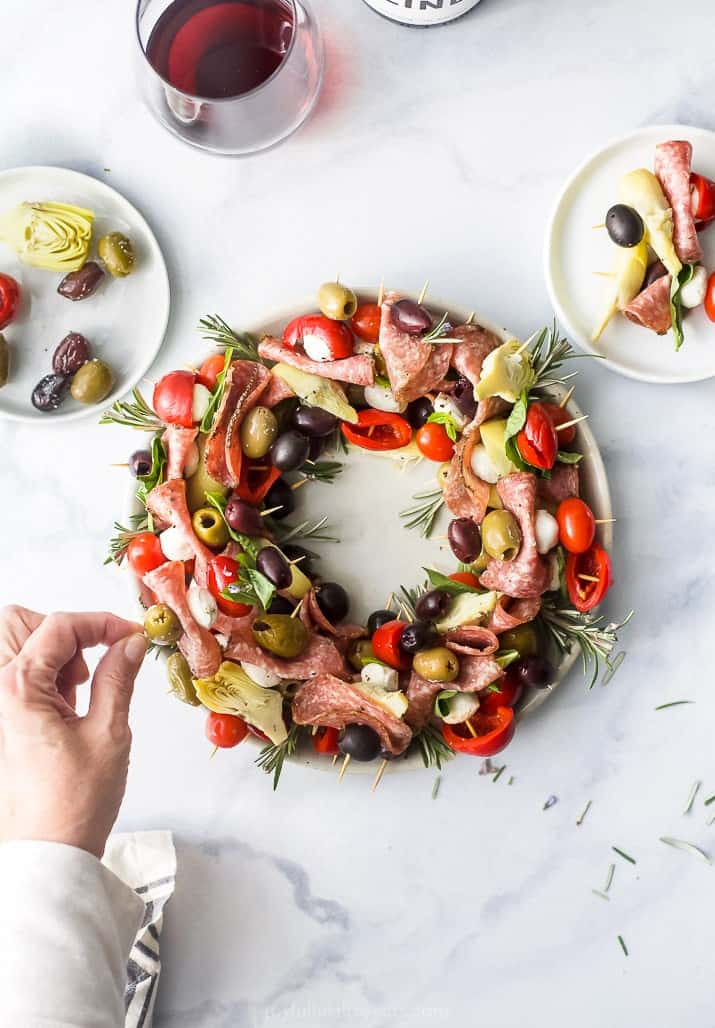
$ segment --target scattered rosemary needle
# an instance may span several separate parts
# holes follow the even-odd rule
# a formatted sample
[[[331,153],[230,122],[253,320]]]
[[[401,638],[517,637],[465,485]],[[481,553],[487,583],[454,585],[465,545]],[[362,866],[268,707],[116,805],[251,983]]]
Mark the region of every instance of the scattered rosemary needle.
[[[493,783],[497,781],[504,771],[507,765],[503,765],[498,768],[493,777],[492,781]]]
[[[691,812],[696,796],[701,786],[701,781],[697,779],[693,784],[691,788],[685,809],[683,811],[683,815],[687,815]]]
[[[600,890],[594,888],[591,890],[593,894],[607,901],[610,901],[610,896]]]
[[[438,488],[417,492],[413,497],[415,504],[400,512],[400,517],[404,522],[407,529],[418,529],[423,537],[429,538],[433,530],[436,518],[444,504],[444,500],[442,490]]]
[[[704,806],[708,806],[714,802],[715,802],[715,794],[713,794],[704,801]]]
[[[549,809],[555,805],[558,801],[558,797],[552,794],[547,799],[542,808],[544,811]]]
[[[708,854],[697,846],[687,841],[671,837],[660,837],[660,841],[671,847],[683,850],[699,857],[709,864],[712,864],[712,860]]]
[[[582,824],[593,802],[589,800],[586,804],[580,815],[578,817],[576,821],[576,825],[579,826]]]
[[[607,875],[606,881],[603,889],[604,893],[608,893],[612,884],[615,872],[615,864],[611,863],[608,870]]]
[[[514,777],[512,776],[510,776],[507,783],[510,787],[514,782]]]
[[[616,846],[612,846],[611,849],[617,854],[630,863],[636,865],[637,861],[631,856]]]
[[[696,702],[692,700],[678,700],[669,702],[659,705],[654,708],[655,712],[673,707],[683,705],[693,704]]]
[[[618,941],[625,956],[629,956],[629,952],[625,942],[622,936],[618,934]]]
[[[437,797],[439,792],[441,781],[441,776],[438,775],[435,779],[432,790],[431,797],[434,801]]]

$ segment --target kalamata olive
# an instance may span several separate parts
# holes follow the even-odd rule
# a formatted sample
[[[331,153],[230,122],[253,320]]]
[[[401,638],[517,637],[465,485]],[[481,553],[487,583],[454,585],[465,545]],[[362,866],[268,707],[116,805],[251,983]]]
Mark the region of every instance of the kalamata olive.
[[[308,457],[308,461],[316,462],[322,454],[326,441],[324,438],[314,438],[310,440]]]
[[[408,405],[407,412],[407,418],[411,426],[416,429],[422,427],[434,411],[433,403],[425,396],[413,401]]]
[[[261,517],[257,509],[233,495],[227,502],[224,513],[227,524],[236,532],[255,537],[265,534],[265,528]]]
[[[94,358],[81,366],[74,376],[70,389],[72,397],[79,402],[87,404],[98,403],[105,399],[112,389],[113,383],[112,371],[106,363],[98,358]]]
[[[446,592],[439,589],[432,589],[425,593],[420,598],[416,605],[416,611],[417,617],[421,620],[435,620],[445,613],[451,602],[451,596]]]
[[[312,564],[313,554],[300,545],[289,543],[282,547],[282,551],[285,557],[290,561],[297,564],[297,565],[303,573],[309,576],[312,570]]]
[[[437,640],[437,635],[432,625],[426,621],[415,621],[404,628],[399,640],[399,647],[407,653],[414,654],[420,650],[434,645]]]
[[[477,408],[477,401],[474,395],[474,386],[466,377],[460,377],[455,384],[452,392],[452,396],[461,413],[471,420],[475,416]]]
[[[273,546],[268,546],[261,549],[256,556],[256,568],[262,574],[278,589],[285,589],[291,584],[292,578],[291,566],[281,552]]]
[[[633,208],[625,204],[616,204],[608,210],[605,221],[608,234],[612,241],[617,245],[623,247],[633,247],[640,243],[644,234],[644,225],[640,214]]]
[[[367,762],[376,758],[380,752],[381,748],[380,738],[372,728],[366,725],[358,723],[347,725],[339,736],[337,745],[340,752],[345,755],[349,755],[352,759],[362,762]]]
[[[292,422],[293,427],[304,435],[313,438],[321,438],[329,435],[337,428],[338,420],[335,415],[319,407],[298,406],[293,413]]]
[[[391,621],[395,620],[396,616],[394,612],[385,609],[381,609],[372,612],[368,618],[367,623],[367,630],[370,637],[383,625]]]
[[[328,581],[320,583],[315,590],[316,599],[319,607],[323,614],[331,623],[335,624],[341,621],[346,617],[349,610],[350,603],[348,595],[345,589],[337,583]]]
[[[137,450],[129,458],[128,465],[130,473],[136,478],[143,478],[149,475],[151,471],[153,462],[151,453],[147,450]]]
[[[292,430],[281,434],[270,447],[270,454],[273,465],[281,471],[292,471],[302,466],[308,458],[310,446],[308,438],[299,432]]]
[[[55,374],[73,375],[91,358],[91,349],[88,340],[78,332],[70,332],[60,343],[53,354],[52,367]]]
[[[401,331],[411,335],[420,335],[432,328],[432,317],[423,306],[409,299],[403,299],[394,303],[391,310],[393,324]]]
[[[294,492],[289,485],[284,479],[279,478],[269,489],[264,499],[264,505],[266,510],[271,510],[272,512],[270,516],[276,520],[280,520],[290,515],[295,509],[296,502]]]
[[[513,665],[511,670],[522,684],[533,688],[546,688],[552,683],[554,670],[550,662],[540,655],[535,655],[522,658]]]
[[[275,595],[267,611],[270,614],[292,614],[295,606],[286,598],[282,596]]]
[[[480,554],[482,546],[480,530],[476,522],[472,518],[464,517],[453,519],[448,526],[448,540],[453,553],[460,562],[470,563]]]
[[[123,234],[115,231],[101,238],[98,244],[98,254],[109,272],[114,277],[126,277],[133,271],[136,259],[135,252],[131,240]]]
[[[97,262],[87,262],[83,267],[76,271],[70,272],[62,279],[57,291],[61,296],[73,301],[80,301],[92,295],[96,290],[104,276],[103,270]]]
[[[642,288],[642,291],[646,289],[656,281],[668,273],[666,267],[660,260],[657,260],[649,265],[647,269]]]
[[[42,378],[33,391],[31,399],[33,405],[38,410],[44,412],[57,410],[66,397],[71,381],[69,376],[53,373]]]

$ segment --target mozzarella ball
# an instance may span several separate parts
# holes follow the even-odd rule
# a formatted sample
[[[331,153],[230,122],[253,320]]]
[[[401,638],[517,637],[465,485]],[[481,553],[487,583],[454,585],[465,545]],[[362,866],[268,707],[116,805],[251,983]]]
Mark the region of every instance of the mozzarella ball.
[[[559,531],[557,519],[545,509],[536,509],[534,522],[536,542],[538,551],[542,555],[546,554],[556,546],[559,540]]]

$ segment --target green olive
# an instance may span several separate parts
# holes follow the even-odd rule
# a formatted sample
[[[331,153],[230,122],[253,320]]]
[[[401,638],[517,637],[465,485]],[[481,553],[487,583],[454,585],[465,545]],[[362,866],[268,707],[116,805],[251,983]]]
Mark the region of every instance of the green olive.
[[[284,658],[295,658],[302,654],[309,644],[309,635],[305,626],[298,618],[283,614],[265,614],[256,619],[252,627],[253,637],[259,646],[269,652]]]
[[[216,492],[224,497],[228,495],[229,489],[211,477],[208,472],[205,461],[205,449],[208,436],[201,433],[197,442],[199,454],[199,462],[196,472],[186,481],[186,489],[187,501],[190,511],[194,511],[206,505],[206,492]]]
[[[164,603],[152,605],[146,612],[144,620],[144,629],[147,637],[154,644],[162,646],[176,644],[184,632],[180,622],[174,611]]]
[[[475,560],[471,564],[469,569],[478,574],[487,569],[488,561],[488,554],[482,545],[482,550]]]
[[[113,376],[108,364],[96,358],[82,365],[74,376],[71,386],[71,394],[74,399],[85,404],[96,404],[105,399],[112,389],[113,381]]]
[[[347,653],[347,658],[352,667],[359,673],[365,665],[375,658],[375,654],[370,640],[366,639],[360,639],[354,641],[350,646]]]
[[[9,347],[2,333],[0,333],[0,389],[7,384],[9,376],[9,366],[10,362],[9,357]]]
[[[346,321],[354,315],[357,308],[357,298],[352,290],[336,281],[322,284],[318,292],[318,306],[322,313],[327,317],[333,320]]]
[[[192,525],[195,533],[199,540],[209,547],[219,549],[224,547],[229,540],[229,534],[224,521],[218,511],[213,508],[203,507],[194,512],[192,519]]]
[[[167,660],[167,674],[170,685],[170,690],[180,701],[193,706],[200,706],[200,701],[197,696],[189,665],[181,653],[175,652],[170,655]]]
[[[514,559],[517,555],[521,546],[521,533],[518,522],[512,513],[506,510],[491,510],[482,521],[482,537],[483,547],[489,556],[501,561],[509,561]]]
[[[278,423],[273,411],[264,406],[257,406],[247,413],[241,426],[240,434],[242,451],[249,458],[256,459],[265,456],[278,434]]]
[[[504,650],[517,650],[521,658],[526,657],[536,656],[540,649],[538,632],[533,622],[516,627],[501,634],[500,639],[500,648]]]
[[[100,258],[106,266],[108,272],[114,277],[126,277],[133,271],[136,260],[135,252],[132,244],[128,237],[119,232],[113,232],[99,239],[98,252]]]
[[[435,648],[419,651],[415,656],[413,662],[413,669],[422,678],[435,682],[453,682],[457,677],[460,670],[459,660],[455,654],[445,647],[435,647]]]
[[[378,376],[389,379],[388,369],[381,351],[379,345],[376,345],[373,352],[373,356],[375,364],[375,369]]]

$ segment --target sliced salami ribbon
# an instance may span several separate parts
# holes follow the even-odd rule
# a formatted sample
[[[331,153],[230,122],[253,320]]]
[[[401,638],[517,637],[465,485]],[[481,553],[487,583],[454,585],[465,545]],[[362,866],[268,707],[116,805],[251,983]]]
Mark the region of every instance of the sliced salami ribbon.
[[[472,469],[471,460],[474,448],[479,441],[478,431],[474,430],[464,434],[456,446],[443,490],[446,506],[455,517],[469,517],[480,523],[485,515],[490,493],[490,486],[477,476]]]
[[[394,397],[400,403],[407,403],[437,389],[448,371],[452,354],[452,344],[433,345],[424,342],[420,337],[403,332],[395,325],[392,315],[392,307],[401,297],[393,292],[387,294],[383,303],[379,339],[380,352],[385,364]]]
[[[429,681],[423,678],[413,671],[405,690],[409,704],[405,716],[405,720],[415,732],[419,732],[430,720],[433,714],[434,703],[437,696],[446,686],[442,683]]]
[[[186,497],[186,485],[183,479],[174,479],[166,482],[154,488],[150,493],[147,500],[147,508],[154,517],[164,525],[174,527],[181,535],[182,539],[192,548],[195,560],[194,578],[200,587],[206,587],[208,571],[208,564],[215,554],[199,540],[194,531]]]
[[[494,658],[490,655],[460,655],[460,673],[454,681],[442,686],[446,689],[453,689],[464,692],[480,692],[504,676],[504,671]]]
[[[298,657],[290,659],[277,657],[263,650],[254,640],[251,629],[254,617],[246,617],[231,635],[230,643],[226,650],[226,656],[230,659],[256,664],[276,675],[284,679],[302,681],[315,677],[325,672],[331,675],[349,677],[349,672],[346,664],[334,641],[314,633],[305,652]]]
[[[193,617],[188,606],[184,564],[180,561],[170,561],[143,576],[143,583],[156,596],[156,602],[166,604],[176,615],[184,632],[178,643],[179,649],[186,659],[194,678],[210,678],[217,672],[221,662],[221,648],[211,632],[199,625]]]
[[[692,146],[690,142],[682,140],[673,140],[656,145],[655,158],[655,173],[660,182],[673,214],[673,242],[677,255],[683,263],[698,262],[703,256],[692,211],[690,180],[692,153]]]
[[[294,396],[295,394],[288,384],[280,377],[276,375],[271,375],[270,379],[260,398],[261,404],[270,408],[274,407],[279,403]]]
[[[539,478],[537,485],[537,496],[542,502],[556,506],[566,499],[570,497],[579,495],[579,472],[578,465],[557,463],[552,470],[550,479]]]
[[[534,521],[536,494],[536,480],[534,475],[524,472],[518,472],[506,476],[497,483],[497,489],[504,508],[510,511],[518,521],[523,539],[517,557],[510,561],[499,561],[491,557],[486,570],[480,575],[480,583],[486,588],[495,590],[517,598],[539,597],[547,588],[550,578],[549,564],[539,555],[536,543]]]
[[[496,606],[487,623],[487,627],[497,636],[518,626],[532,621],[538,614],[541,608],[541,598],[534,598],[516,599],[502,594],[497,600]]]
[[[672,326],[672,321],[670,304],[671,276],[666,275],[659,278],[639,294],[623,309],[623,313],[631,322],[651,330],[660,335],[667,333]]]
[[[371,356],[364,354],[356,354],[350,357],[329,361],[316,361],[289,347],[276,338],[267,336],[259,344],[258,351],[260,356],[265,359],[283,363],[318,376],[340,382],[364,386],[373,385],[375,377],[374,361]]]
[[[364,627],[354,624],[348,623],[337,625],[333,625],[320,609],[314,588],[304,597],[299,615],[302,621],[309,630],[315,630],[316,627],[341,640],[350,641],[367,637],[367,631]]]
[[[172,425],[168,425],[162,436],[162,442],[167,455],[166,480],[182,479],[189,454],[198,434],[198,427],[188,428]]]
[[[499,642],[495,633],[486,627],[475,625],[465,625],[446,633],[446,647],[456,653],[474,656],[488,656],[496,652],[499,648]]]
[[[254,361],[233,361],[228,371],[223,398],[216,415],[212,430],[207,440],[204,459],[209,476],[227,487],[235,487],[239,484],[242,457],[240,438],[240,426],[245,416],[257,404],[261,394],[268,384],[271,377],[267,368]]]

